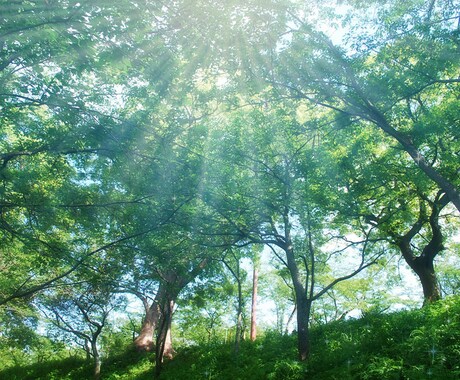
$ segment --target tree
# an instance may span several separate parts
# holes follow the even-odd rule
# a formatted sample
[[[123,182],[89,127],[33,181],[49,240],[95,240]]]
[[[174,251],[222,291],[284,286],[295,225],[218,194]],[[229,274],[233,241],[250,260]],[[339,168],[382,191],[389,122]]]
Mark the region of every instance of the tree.
[[[286,90],[288,95],[296,99],[302,99],[334,111],[341,125],[346,128],[353,124],[372,125],[394,140],[399,148],[404,150],[423,173],[443,191],[456,208],[460,211],[460,198],[456,173],[458,169],[456,118],[452,113],[452,107],[457,107],[455,97],[458,92],[458,48],[457,31],[452,27],[451,18],[457,16],[451,4],[440,11],[430,8],[430,19],[413,17],[421,12],[420,2],[410,2],[411,12],[408,23],[404,22],[406,14],[390,13],[402,34],[389,35],[385,25],[379,24],[387,33],[384,46],[377,38],[361,41],[355,37],[356,43],[365,43],[355,52],[336,46],[324,33],[316,31],[307,23],[296,17],[299,28],[292,33],[292,42],[279,56],[266,80],[280,91]]]
[[[421,281],[425,302],[431,302],[440,298],[440,294],[434,269],[434,261],[438,254],[444,250],[444,241],[446,236],[442,232],[442,220],[446,217],[440,213],[449,203],[448,197],[440,191],[436,191],[436,186],[425,181],[424,177],[408,159],[400,152],[393,149],[390,141],[383,136],[378,137],[370,133],[369,129],[363,126],[354,131],[354,138],[347,138],[347,131],[337,131],[335,136],[323,140],[324,144],[331,144],[331,149],[341,145],[343,152],[337,154],[340,164],[342,180],[341,205],[340,212],[346,217],[358,218],[364,223],[377,228],[381,237],[397,248],[408,265],[417,275]]]
[[[229,315],[229,310],[233,308],[235,288],[233,281],[221,267],[216,266],[211,273],[207,273],[206,277],[197,280],[181,293],[179,305],[175,317],[177,334],[187,342],[191,340],[193,343],[200,344],[227,343],[232,336],[229,330],[233,324],[233,315]]]
[[[106,205],[111,202],[102,198],[97,185],[100,180],[94,162],[99,156],[101,165],[112,165],[115,152],[124,152],[116,137],[110,138],[110,132],[121,125],[114,88],[119,82],[115,72],[106,69],[119,47],[128,45],[132,32],[121,33],[119,26],[135,17],[134,12],[128,17],[124,14],[129,2],[99,2],[98,8],[89,2],[60,1],[56,0],[42,4],[26,1],[2,2],[2,14],[5,18],[0,28],[0,43],[3,52],[0,63],[2,140],[0,144],[1,214],[0,228],[3,240],[14,249],[21,265],[17,267],[15,279],[6,288],[2,288],[0,303],[31,296],[38,291],[45,289],[80,266],[87,257],[93,256],[120,238],[108,237],[103,243],[100,235],[91,242],[87,232],[90,226],[81,221],[96,209],[100,213],[101,208],[93,204],[99,201]],[[119,36],[119,44],[115,45],[109,42]],[[20,251],[28,252],[22,260]],[[113,17],[121,21],[112,25]],[[104,227],[92,230],[107,231],[103,222]],[[122,44],[121,34],[127,38]],[[102,249],[94,249],[93,243]],[[100,93],[93,91],[99,86]]]
[[[271,266],[275,269],[261,276],[261,296],[274,302],[274,312],[276,316],[276,322],[275,327],[279,334],[289,334],[296,311],[295,297],[292,285],[286,267],[275,258],[271,260]]]
[[[98,285],[89,283],[83,283],[83,289],[79,288],[76,292],[75,284],[67,285],[64,292],[47,293],[41,302],[40,307],[47,316],[49,321],[57,328],[65,332],[73,335],[77,338],[77,342],[85,351],[88,358],[92,357],[94,368],[93,374],[95,379],[99,379],[101,372],[101,357],[99,349],[98,341],[104,329],[108,323],[108,317],[111,312],[116,309],[120,310],[125,300],[114,295],[112,290],[105,288],[105,284],[100,284],[103,288],[98,289]],[[69,295],[69,287],[72,286],[73,290]]]
[[[304,128],[287,109],[278,106],[272,112],[266,107],[263,112],[255,107],[250,114],[240,114],[232,120],[228,129],[214,131],[225,142],[214,154],[214,162],[219,162],[210,169],[208,191],[205,199],[220,217],[224,226],[219,229],[239,237],[240,244],[266,244],[288,269],[294,290],[297,313],[298,350],[300,360],[306,360],[309,354],[309,323],[312,303],[323,295],[336,284],[354,276],[376,261],[382,253],[372,238],[373,229],[356,229],[351,224],[349,229],[341,225],[335,232],[333,208],[329,208],[334,200],[334,179],[329,171],[334,169],[334,164],[305,134]],[[345,252],[357,255],[357,265],[346,274],[342,273],[325,284],[317,283],[318,272],[330,270],[332,258],[337,261]],[[327,173],[319,162],[327,159],[330,165]],[[334,250],[326,246],[335,240],[340,248]],[[354,241],[346,237],[353,232],[359,237]]]
[[[135,339],[134,344],[138,350],[155,351],[157,376],[161,371],[164,357],[172,358],[174,354],[171,337],[171,327],[173,315],[179,294],[205,270],[216,252],[201,246],[191,239],[193,235],[177,226],[165,225],[149,237],[143,237],[138,240],[132,238],[125,247],[119,246],[114,254],[115,262],[119,265],[123,263],[122,267],[118,272],[111,270],[113,284],[120,278],[125,278],[117,283],[117,291],[123,293],[130,293],[139,297],[143,302],[145,314],[139,335]],[[178,222],[183,221],[182,217],[178,217]],[[154,297],[146,296],[155,293]]]
[[[430,303],[441,299],[441,293],[435,271],[434,266],[434,260],[439,253],[444,250],[443,236],[439,220],[440,212],[448,204],[448,197],[438,192],[436,198],[432,201],[427,198],[420,200],[420,207],[418,220],[414,223],[412,227],[402,235],[399,235],[393,230],[388,231],[394,242],[399,248],[406,262],[419,278],[422,286],[425,303]],[[429,225],[431,237],[426,240],[419,256],[414,252],[412,240],[419,234],[426,223]],[[431,213],[427,214],[425,202],[429,204]]]
[[[260,261],[260,255],[256,252],[252,261],[253,266],[252,285],[252,292],[251,313],[250,336],[251,341],[255,341],[257,336],[257,306],[258,284],[259,271]]]
[[[229,4],[212,0],[163,2],[50,0],[44,1],[1,1],[0,56],[0,269],[11,275],[0,281],[0,305],[19,308],[38,294],[57,298],[55,318],[66,329],[81,333],[84,321],[93,330],[84,332],[89,342],[96,342],[105,310],[94,316],[88,311],[108,300],[104,293],[90,300],[76,277],[88,269],[84,279],[94,286],[93,275],[104,273],[104,284],[110,291],[135,293],[143,302],[146,316],[136,345],[156,351],[156,371],[160,373],[163,357],[172,355],[171,322],[180,296],[197,278],[215,270],[224,257],[238,287],[236,347],[241,339],[243,303],[241,259],[251,256],[249,246],[264,245],[283,266],[283,278],[289,278],[297,319],[300,359],[308,357],[313,303],[328,295],[336,301],[335,285],[362,272],[386,251],[397,248],[421,279],[427,301],[439,298],[433,264],[450,233],[446,215],[451,203],[459,210],[458,57],[458,11],[451,0],[370,3],[378,16],[372,27],[356,32],[356,22],[369,22],[357,11],[368,6],[361,1],[351,1],[348,36],[331,39],[319,23],[313,27],[302,4],[282,1],[234,1]],[[219,318],[219,308],[207,306],[209,339]],[[58,291],[70,281],[77,283],[70,301]],[[76,328],[62,314],[62,309],[81,318]]]
[[[245,270],[241,266],[241,253],[229,248],[222,260],[223,264],[231,274],[236,283],[237,291],[236,314],[235,344],[234,347],[235,353],[238,354],[241,341],[244,337],[244,317],[245,301],[243,293],[243,287],[247,274]]]

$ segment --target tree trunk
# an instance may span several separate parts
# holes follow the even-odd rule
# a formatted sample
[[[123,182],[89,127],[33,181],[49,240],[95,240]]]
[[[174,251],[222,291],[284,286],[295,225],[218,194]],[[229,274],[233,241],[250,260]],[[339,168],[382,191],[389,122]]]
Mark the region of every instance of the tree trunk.
[[[236,323],[235,342],[234,349],[235,353],[238,353],[241,339],[242,335],[243,311],[243,302],[242,287],[240,275],[240,260],[232,251],[232,255],[235,260],[235,264],[236,266],[235,270],[227,263],[225,259],[222,262],[228,269],[231,272],[237,283],[237,296],[236,319]]]
[[[285,251],[286,253],[287,263],[293,284],[295,295],[297,322],[298,346],[299,361],[305,361],[308,357],[310,352],[309,319],[311,308],[311,300],[308,299],[306,290],[301,280],[298,267],[295,258],[292,246],[289,244]]]
[[[434,302],[442,298],[434,267],[434,259],[436,255],[432,254],[428,255],[422,253],[422,255],[417,257],[413,253],[408,241],[400,241],[398,245],[406,262],[418,277],[422,286],[424,298],[424,305]]]
[[[298,344],[298,353],[300,361],[304,361],[308,359],[310,352],[309,320],[309,318],[311,307],[311,301],[307,299],[305,293],[299,294],[298,295],[296,291],[297,307],[297,322]],[[301,299],[297,298],[300,297]]]
[[[422,286],[424,298],[424,305],[437,301],[441,299],[441,294],[434,267],[433,260],[428,260],[430,259],[422,256],[416,259],[412,268],[419,278]]]
[[[284,320],[284,316],[285,308],[281,306],[277,305],[276,306],[276,317],[277,323],[276,321],[277,327],[277,332],[278,330],[281,334],[283,332]]]
[[[173,309],[175,304],[175,300],[176,296],[172,296],[171,294],[167,294],[161,305],[161,314],[158,325],[157,335],[155,349],[156,354],[155,359],[155,374],[158,378],[162,369],[162,365],[164,357],[172,358],[174,352],[172,347],[171,334],[171,328]]]
[[[172,315],[174,308],[175,304],[174,300],[170,300],[170,304],[169,311],[171,315],[167,328],[165,339],[163,357],[170,359],[174,358],[175,352],[172,345],[172,337],[171,333],[172,319]]]
[[[238,353],[239,351],[240,344],[242,335],[243,311],[243,301],[241,281],[239,275],[240,277],[239,264],[239,259],[237,262],[237,280],[238,294],[237,317],[236,324],[235,347],[235,353]]]
[[[172,346],[171,331],[172,318],[175,304],[178,296],[182,289],[191,281],[203,270],[207,263],[207,259],[204,259],[194,268],[185,275],[180,275],[174,270],[170,270],[162,273],[162,280],[159,289],[155,298],[157,307],[157,333],[155,349],[155,377],[160,377],[164,355],[171,359],[175,353]]]
[[[92,352],[90,343],[88,339],[85,339],[85,342],[84,349],[86,353],[86,359],[89,363],[91,360],[91,356]]]
[[[396,238],[396,242],[406,262],[419,278],[422,286],[424,298],[424,305],[434,302],[441,299],[441,293],[434,266],[434,261],[437,255],[444,249],[443,242],[443,236],[441,228],[439,224],[439,215],[441,211],[448,203],[448,199],[447,195],[441,196],[441,192],[439,192],[434,202],[430,202],[431,212],[428,219],[432,233],[431,239],[424,247],[420,256],[416,256],[411,246],[411,242],[413,238],[422,228],[424,219],[425,208],[421,207],[420,215],[418,221],[404,236]]]
[[[159,315],[159,311],[158,302],[161,297],[160,292],[161,289],[159,289],[152,304],[149,307],[146,300],[144,300],[145,313],[145,317],[142,324],[141,330],[138,336],[134,341],[134,345],[138,351],[153,351],[154,345],[153,338],[155,330],[157,326]]]
[[[284,332],[286,336],[287,335],[289,334],[289,326],[292,322],[293,318],[297,311],[297,305],[295,304],[293,309],[289,316],[287,321],[286,324]]]
[[[253,285],[252,294],[251,315],[251,320],[250,337],[251,341],[255,341],[256,340],[257,332],[256,320],[257,302],[258,280],[258,269],[256,263],[254,263],[253,274]]]
[[[99,352],[97,348],[96,342],[94,341],[95,342],[91,342],[91,348],[93,356],[94,364],[94,373],[93,371],[94,378],[95,380],[99,380],[100,379],[101,365],[101,360]]]

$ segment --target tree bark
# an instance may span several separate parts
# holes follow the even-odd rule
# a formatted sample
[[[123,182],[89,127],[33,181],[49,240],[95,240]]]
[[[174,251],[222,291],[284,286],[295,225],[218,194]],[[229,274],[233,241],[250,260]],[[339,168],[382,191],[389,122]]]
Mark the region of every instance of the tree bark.
[[[96,343],[96,341],[92,341],[91,344],[91,348],[93,356],[94,364],[94,370],[93,374],[95,380],[99,380],[100,379],[101,369],[101,360],[99,352]]]
[[[291,245],[289,244],[285,251],[286,253],[287,263],[293,284],[295,295],[297,323],[298,345],[298,356],[300,361],[304,361],[308,358],[310,351],[309,322],[309,318],[311,310],[311,300],[308,299],[305,287],[302,282],[297,264],[295,261],[294,253]]]
[[[256,315],[257,311],[257,302],[258,280],[258,270],[257,265],[258,264],[254,263],[253,274],[253,284],[252,293],[251,316],[251,320],[250,337],[251,341],[255,341],[256,340],[257,332]]]
[[[430,256],[422,255],[417,257],[413,252],[408,241],[403,241],[398,243],[398,245],[406,262],[418,277],[422,286],[424,299],[424,304],[430,303],[440,299],[441,295],[434,268],[434,257],[430,255]]]
[[[172,318],[175,304],[178,296],[182,289],[191,281],[203,270],[207,263],[207,259],[203,259],[195,268],[185,274],[180,275],[174,270],[169,270],[161,273],[162,280],[160,282],[159,290],[156,298],[158,307],[159,315],[157,326],[157,332],[155,348],[156,357],[155,358],[155,377],[159,377],[162,369],[162,365],[164,357],[173,358],[174,352],[172,345],[171,330]]]
[[[172,345],[171,334],[171,330],[172,316],[176,298],[178,293],[176,294],[166,293],[160,308],[161,314],[159,321],[155,349],[156,356],[155,357],[155,374],[158,378],[162,369],[162,364],[165,356],[172,360],[174,352]]]
[[[172,340],[171,328],[172,324],[172,315],[174,310],[175,302],[174,300],[169,300],[170,304],[169,307],[168,312],[170,315],[167,327],[165,339],[163,357],[165,357],[169,359],[173,358],[175,354],[175,350],[173,349]]]
[[[289,334],[289,326],[291,323],[295,314],[296,314],[297,310],[297,306],[298,305],[294,304],[294,307],[292,311],[289,316],[285,326],[284,334],[287,335]]]
[[[424,305],[437,301],[441,299],[441,294],[440,290],[439,285],[432,260],[418,260],[415,271],[419,278],[422,286],[424,297]]]
[[[159,315],[159,309],[158,302],[161,297],[159,288],[154,300],[149,307],[148,302],[145,298],[143,301],[145,310],[145,316],[142,325],[141,330],[139,334],[134,341],[134,345],[138,351],[146,351],[148,352],[153,351],[154,345],[153,336],[158,323]]]
[[[243,303],[242,286],[240,274],[240,259],[232,251],[232,255],[235,261],[235,270],[224,258],[222,261],[223,263],[232,274],[237,284],[237,296],[236,319],[236,328],[235,337],[234,350],[236,354],[238,353],[242,336],[243,326]]]
[[[239,259],[235,258],[236,260],[236,277],[238,293],[237,316],[236,324],[235,345],[235,353],[239,352],[240,345],[242,334],[243,312],[243,305],[242,286],[240,276],[240,266]]]
[[[418,277],[422,286],[424,298],[424,305],[434,302],[441,299],[441,293],[434,266],[434,261],[437,255],[444,249],[443,242],[443,236],[439,222],[439,216],[442,209],[447,205],[450,198],[445,193],[442,197],[440,191],[434,201],[429,201],[431,208],[431,212],[428,219],[432,234],[430,241],[424,247],[420,256],[416,256],[411,246],[411,241],[420,230],[426,221],[425,208],[421,202],[419,219],[410,230],[402,236],[396,237],[396,242],[406,262]],[[420,202],[428,201],[426,197]]]
[[[296,297],[300,296],[302,298],[297,301],[297,321],[298,343],[298,353],[300,361],[304,361],[308,359],[310,352],[310,344],[309,323],[309,319],[311,308],[311,300],[307,299],[305,293],[297,295],[296,291]]]

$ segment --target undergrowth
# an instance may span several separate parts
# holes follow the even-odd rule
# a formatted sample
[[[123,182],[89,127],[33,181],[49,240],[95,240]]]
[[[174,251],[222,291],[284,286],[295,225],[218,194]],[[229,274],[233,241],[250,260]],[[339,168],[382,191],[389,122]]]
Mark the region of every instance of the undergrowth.
[[[254,342],[243,341],[236,354],[232,344],[210,344],[177,348],[177,355],[173,360],[165,362],[160,380],[231,380],[245,379],[292,380],[310,379],[314,380],[355,379],[369,380],[374,379],[460,379],[460,298],[451,297],[421,310],[403,311],[390,314],[368,314],[359,319],[346,320],[313,327],[311,331],[312,350],[308,362],[299,363],[296,359],[296,334],[286,336],[268,330]],[[56,379],[72,380],[91,379],[91,364],[79,359],[67,359],[0,370],[0,379],[17,380],[52,380]],[[144,380],[154,378],[154,361],[151,354],[142,355],[129,349],[104,361],[102,371],[102,379]]]

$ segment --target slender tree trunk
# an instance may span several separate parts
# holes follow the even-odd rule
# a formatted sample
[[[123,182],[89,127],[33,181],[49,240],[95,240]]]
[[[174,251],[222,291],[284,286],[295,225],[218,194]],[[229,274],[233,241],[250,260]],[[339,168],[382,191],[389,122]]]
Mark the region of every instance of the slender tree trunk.
[[[236,267],[234,271],[231,266],[227,263],[224,258],[223,263],[228,269],[231,272],[237,283],[237,298],[236,317],[236,321],[235,344],[234,349],[235,353],[238,353],[241,339],[242,335],[243,313],[243,304],[242,287],[240,275],[240,262],[238,257],[232,252],[232,255],[235,261]]]
[[[292,322],[293,318],[297,311],[297,305],[295,304],[293,309],[289,316],[289,317],[286,323],[285,330],[285,334],[286,336],[289,332],[289,326]]]
[[[86,359],[89,363],[91,360],[91,354],[92,352],[90,343],[88,339],[85,339],[85,344],[84,348],[86,353]]]
[[[285,308],[277,305],[276,306],[277,330],[281,333],[283,332],[284,320],[284,316]]]
[[[251,315],[251,322],[250,337],[251,341],[256,341],[257,331],[256,321],[257,303],[258,280],[258,270],[257,265],[258,264],[254,263],[253,274],[253,285],[252,294]]]
[[[243,304],[242,287],[240,277],[240,269],[239,260],[237,260],[237,265],[236,269],[237,279],[236,277],[237,283],[238,293],[237,316],[236,330],[235,341],[235,353],[238,353],[240,345],[242,334]]]
[[[310,351],[309,322],[309,318],[311,310],[311,300],[308,299],[306,291],[300,276],[299,271],[291,245],[289,244],[285,251],[286,253],[287,262],[293,284],[295,295],[297,323],[298,345],[298,353],[300,361],[304,361],[308,358]]]

